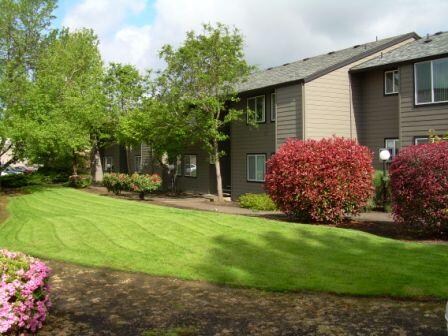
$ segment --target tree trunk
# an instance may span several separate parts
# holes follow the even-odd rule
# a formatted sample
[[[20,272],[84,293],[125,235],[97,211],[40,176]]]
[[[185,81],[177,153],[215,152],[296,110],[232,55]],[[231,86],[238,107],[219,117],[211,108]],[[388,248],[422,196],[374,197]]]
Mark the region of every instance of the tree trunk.
[[[92,181],[95,183],[101,183],[103,179],[103,170],[100,153],[97,140],[96,141],[96,137],[95,137],[93,138],[92,139],[91,160],[90,168]]]
[[[222,202],[224,201],[222,183],[221,170],[219,156],[219,151],[218,144],[215,140],[214,147],[214,156],[216,173],[217,189],[218,198],[218,202]]]
[[[130,164],[131,158],[131,150],[130,146],[126,145],[125,147],[126,157],[126,162],[128,174],[130,174],[135,173],[131,171],[131,162]]]
[[[78,164],[77,160],[76,153],[73,153],[72,168],[72,170],[73,176],[77,176],[78,174]]]

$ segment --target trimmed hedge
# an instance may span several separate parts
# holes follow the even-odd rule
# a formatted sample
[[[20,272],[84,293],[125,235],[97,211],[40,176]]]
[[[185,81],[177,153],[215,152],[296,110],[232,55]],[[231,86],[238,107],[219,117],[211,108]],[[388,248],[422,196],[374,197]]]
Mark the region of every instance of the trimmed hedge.
[[[448,142],[438,142],[438,143],[410,146],[403,149],[400,153],[393,161],[390,168],[392,198],[393,202],[393,213],[395,221],[401,224],[405,224],[418,231],[425,234],[448,236]]]
[[[360,145],[353,140],[335,137],[327,139],[317,140],[288,140],[268,162],[265,183],[265,189],[279,209],[287,214],[300,220],[323,223],[340,223],[348,216],[358,214],[367,204],[373,193],[372,177],[373,179],[372,154],[368,148]]]
[[[270,211],[276,210],[277,208],[275,204],[269,196],[265,193],[261,194],[256,194],[248,193],[241,195],[238,199],[239,203],[241,207],[255,210]]]

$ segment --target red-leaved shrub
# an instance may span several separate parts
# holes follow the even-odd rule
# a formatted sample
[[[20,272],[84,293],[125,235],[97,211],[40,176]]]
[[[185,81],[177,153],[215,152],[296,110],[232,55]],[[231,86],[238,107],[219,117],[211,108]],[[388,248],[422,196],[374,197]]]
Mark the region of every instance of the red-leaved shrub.
[[[334,137],[329,139],[315,140],[288,140],[268,162],[265,189],[280,210],[291,216],[302,220],[323,223],[338,223],[344,220],[347,215],[356,215],[366,205],[373,192],[372,178],[373,174],[372,161],[372,154],[366,147],[359,145],[356,141],[343,138]]]
[[[402,224],[406,224],[424,234],[431,235],[435,234],[442,235],[448,235],[448,142],[441,142],[437,143],[405,147],[393,161],[390,168],[392,197],[393,205],[393,213],[395,221]]]

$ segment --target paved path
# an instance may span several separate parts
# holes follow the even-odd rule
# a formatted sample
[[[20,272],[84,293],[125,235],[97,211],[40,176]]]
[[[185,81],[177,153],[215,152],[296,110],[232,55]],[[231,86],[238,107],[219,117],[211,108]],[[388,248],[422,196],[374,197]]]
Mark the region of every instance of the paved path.
[[[51,283],[53,306],[48,322],[39,334],[43,336],[98,335],[120,335],[127,336],[140,335],[147,330],[168,331],[178,329],[178,336],[203,335],[424,335],[446,335],[444,327],[444,302],[438,300],[421,302],[383,298],[359,298],[322,294],[300,293],[272,293],[249,289],[239,289],[213,285],[203,282],[187,281],[85,267],[50,261],[53,272]],[[154,335],[175,335],[177,334],[158,333]]]

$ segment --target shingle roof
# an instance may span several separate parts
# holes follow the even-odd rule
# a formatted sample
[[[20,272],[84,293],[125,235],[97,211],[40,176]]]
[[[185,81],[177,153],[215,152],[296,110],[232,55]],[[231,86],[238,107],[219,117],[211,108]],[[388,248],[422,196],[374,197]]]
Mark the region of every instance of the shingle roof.
[[[240,84],[237,88],[239,92],[244,92],[253,90],[301,80],[308,81],[360,59],[374,53],[382,50],[396,43],[398,43],[412,37],[419,38],[415,33],[409,33],[359,45],[309,58],[305,58],[301,60],[275,67],[253,73],[249,77],[245,82]]]
[[[384,54],[382,57],[375,58],[354,67],[353,70],[360,70],[383,66],[389,64],[399,63],[434,56],[445,54],[448,54],[448,32],[440,32],[418,40],[399,48]]]

